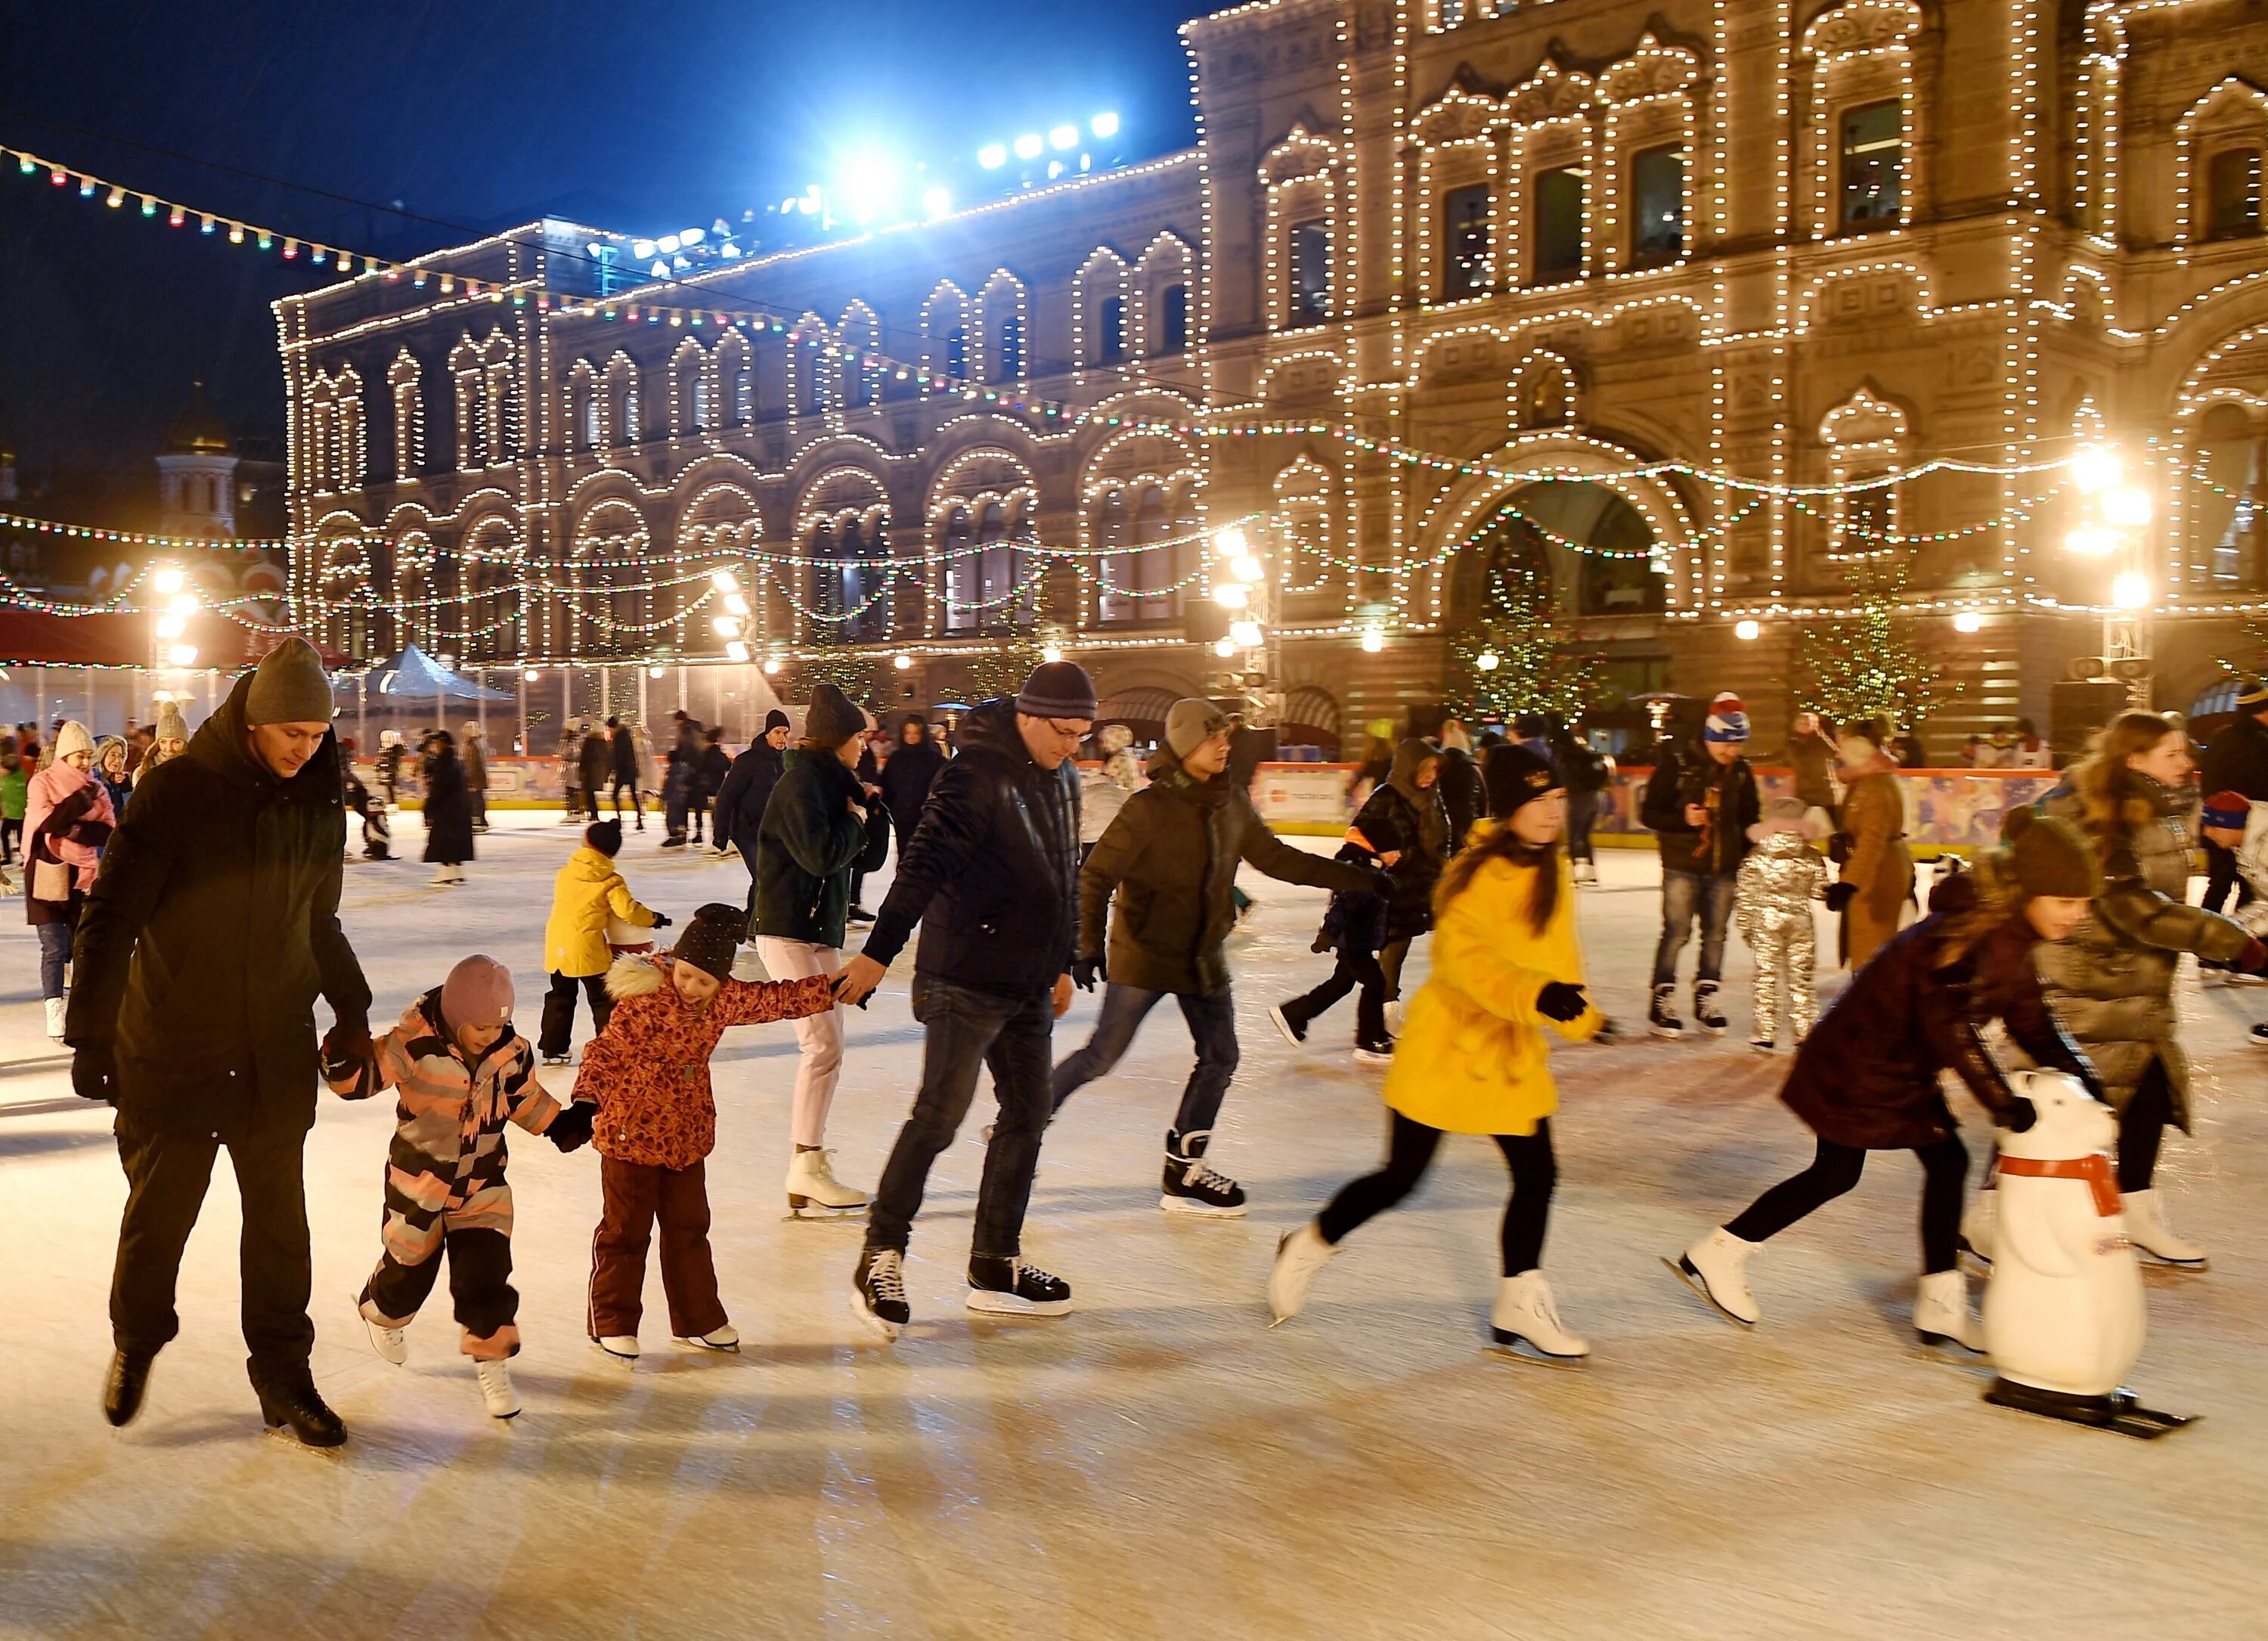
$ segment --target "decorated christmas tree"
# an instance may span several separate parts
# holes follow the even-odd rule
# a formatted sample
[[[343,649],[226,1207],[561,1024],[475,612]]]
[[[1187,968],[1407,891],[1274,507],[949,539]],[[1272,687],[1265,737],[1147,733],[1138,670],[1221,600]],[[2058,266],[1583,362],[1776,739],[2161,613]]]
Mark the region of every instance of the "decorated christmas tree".
[[[1941,698],[1946,689],[1940,660],[1918,636],[1918,623],[1901,603],[1907,580],[1905,567],[1881,558],[1854,562],[1850,570],[1851,599],[1846,614],[1802,623],[1793,649],[1793,671],[1799,703],[1838,722],[1881,718],[1896,729],[1915,728]]]
[[[1031,671],[1042,662],[1042,646],[1035,631],[1025,630],[1006,634],[987,647],[969,653],[963,658],[970,686],[970,702],[1016,694]]]
[[[1549,588],[1531,569],[1502,565],[1490,572],[1479,614],[1453,641],[1446,698],[1453,711],[1463,718],[1509,717],[1526,713],[1543,713],[1572,722],[1604,692],[1603,674],[1594,656],[1575,647],[1572,637],[1552,618]]]
[[[883,656],[847,645],[834,645],[812,652],[796,663],[794,684],[807,702],[812,690],[821,682],[834,684],[854,702],[865,706],[879,699],[887,673]]]

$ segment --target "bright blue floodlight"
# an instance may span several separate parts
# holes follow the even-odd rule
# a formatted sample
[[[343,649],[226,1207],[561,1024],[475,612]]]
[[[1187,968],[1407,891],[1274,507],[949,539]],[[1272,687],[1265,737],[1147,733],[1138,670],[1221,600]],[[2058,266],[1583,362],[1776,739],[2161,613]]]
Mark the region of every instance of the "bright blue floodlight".
[[[1013,152],[1018,159],[1029,161],[1038,157],[1043,148],[1043,140],[1039,135],[1027,133],[1019,137],[1013,143]]]
[[[1004,166],[1007,158],[1007,150],[1005,144],[995,143],[987,145],[978,151],[977,157],[980,166],[986,169],[998,169]]]
[[[1090,126],[1093,136],[1100,139],[1107,139],[1117,135],[1120,129],[1120,117],[1116,112],[1104,112],[1094,116]]]
[[[933,218],[945,216],[950,213],[952,207],[951,192],[941,185],[926,189],[922,196],[922,204],[924,216]]]
[[[1075,125],[1064,124],[1053,128],[1049,134],[1049,141],[1056,150],[1067,150],[1075,146],[1079,139],[1079,129]]]

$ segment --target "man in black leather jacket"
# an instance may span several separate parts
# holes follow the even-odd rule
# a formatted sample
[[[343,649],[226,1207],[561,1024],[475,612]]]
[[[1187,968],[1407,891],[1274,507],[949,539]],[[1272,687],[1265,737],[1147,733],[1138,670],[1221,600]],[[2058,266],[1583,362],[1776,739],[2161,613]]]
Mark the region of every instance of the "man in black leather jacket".
[[[856,1280],[858,1312],[887,1339],[909,1320],[902,1260],[933,1160],[954,1139],[973,1097],[980,1067],[990,1067],[1001,1111],[983,1172],[968,1272],[970,1309],[1021,1314],[1058,1314],[1069,1309],[1070,1286],[1021,1260],[1020,1232],[1044,1128],[1051,1113],[1052,1023],[1069,1009],[1078,925],[1079,785],[1071,759],[1098,710],[1093,683],[1077,664],[1057,662],[1036,668],[1017,697],[983,703],[964,722],[956,756],[939,776],[865,948],[845,968],[838,994],[855,1004],[871,994],[919,921],[921,928],[911,1003],[926,1032],[923,1082],[878,1187]]]

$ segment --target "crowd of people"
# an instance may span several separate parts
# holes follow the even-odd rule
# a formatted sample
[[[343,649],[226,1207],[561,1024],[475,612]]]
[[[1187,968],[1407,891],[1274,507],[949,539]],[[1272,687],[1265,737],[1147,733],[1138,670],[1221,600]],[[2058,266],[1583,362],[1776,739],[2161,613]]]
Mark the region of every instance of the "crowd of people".
[[[657,1240],[670,1335],[696,1349],[738,1349],[711,1251],[705,1168],[717,1140],[709,1061],[727,1029],[787,1023],[798,1039],[783,1193],[794,1218],[865,1220],[850,1305],[885,1340],[912,1320],[903,1265],[933,1164],[962,1127],[983,1070],[996,1095],[967,1260],[969,1309],[1051,1317],[1071,1308],[1071,1283],[1025,1258],[1021,1231],[1045,1137],[1079,1089],[1114,1072],[1155,1007],[1170,997],[1189,1031],[1193,1061],[1160,1149],[1160,1209],[1202,1220],[1245,1216],[1249,1198],[1211,1143],[1241,1064],[1231,945],[1244,909],[1239,869],[1330,891],[1314,942],[1329,975],[1267,1014],[1295,1049],[1351,994],[1354,1059],[1383,1068],[1385,1157],[1281,1241],[1265,1292],[1271,1319],[1288,1322],[1351,1234],[1418,1188],[1446,1133],[1489,1136],[1510,1172],[1491,1336],[1519,1355],[1577,1363],[1591,1348],[1563,1321],[1542,1264],[1557,1176],[1550,1045],[1618,1037],[1591,993],[1579,933],[1591,822],[1618,772],[1569,726],[1536,717],[1471,734],[1455,720],[1378,750],[1332,854],[1279,839],[1253,806],[1237,721],[1211,700],[1175,703],[1145,759],[1076,663],[1055,661],[960,720],[949,750],[918,713],[895,728],[826,684],[728,759],[722,732],[680,713],[660,774],[662,844],[737,853],[749,875],[744,904],[703,904],[681,927],[638,897],[621,868],[626,824],[643,830],[642,750],[631,725],[571,725],[558,753],[580,842],[558,870],[542,942],[545,987],[535,1042],[515,1030],[516,979],[497,958],[463,956],[374,1034],[372,995],[339,915],[348,812],[385,819],[332,730],[329,684],[313,647],[290,640],[244,676],[193,738],[172,713],[115,773],[80,725],[0,742],[0,777],[24,770],[26,892],[77,1092],[111,1105],[129,1189],[111,1296],[114,1351],[102,1403],[114,1424],[136,1416],[157,1354],[175,1334],[174,1274],[218,1152],[227,1149],[244,1197],[243,1318],[262,1416],[317,1446],[347,1436],[313,1384],[302,1153],[319,1081],[345,1098],[395,1096],[378,1256],[357,1305],[373,1349],[394,1364],[446,1259],[460,1339],[490,1415],[519,1412],[506,1125],[600,1157],[586,1328],[608,1357],[638,1358],[645,1268]],[[1653,750],[1638,812],[1660,851],[1662,915],[1646,1024],[1679,1040],[1678,972],[1697,930],[1690,1012],[1701,1036],[1730,1029],[1722,966],[1731,928],[1756,950],[1752,1047],[1792,1057],[1780,1096],[1816,1141],[1812,1163],[1666,1261],[1724,1315],[1757,1323],[1747,1264],[1762,1244],[1854,1186],[1870,1150],[1913,1150],[1925,1177],[1915,1330],[1933,1347],[1982,1349],[1959,1260],[1991,1260],[1995,1225],[1939,1078],[1953,1071],[1999,1128],[2024,1131],[2033,1114],[2007,1072],[2026,1063],[2073,1075],[2120,1115],[2116,1175],[2134,1243],[2166,1264],[2201,1270],[2206,1253],[2172,1231],[2154,1178],[2165,1130],[2191,1120],[2172,989],[2183,952],[2248,977],[2268,970],[2257,924],[2185,901],[2191,847],[2209,839],[2268,920],[2268,688],[2256,689],[2200,799],[2185,731],[2153,713],[2122,714],[2041,802],[2009,813],[2002,845],[1919,896],[1889,732],[1798,714],[1786,756],[1793,790],[1766,801],[1748,756],[1749,710],[1728,692]],[[909,1111],[871,1193],[838,1179],[826,1127],[846,1066],[845,1009],[865,1007],[909,942],[923,1063]],[[436,883],[459,883],[486,819],[484,751],[477,727],[426,734],[416,751]],[[1822,1009],[1815,906],[1836,915],[1848,983]],[[1087,1040],[1058,1055],[1054,1030],[1079,990],[1101,992]],[[2261,793],[2213,788],[2249,747]],[[895,855],[888,894],[869,913],[861,884]],[[1402,997],[1418,942],[1431,942],[1425,982]],[[411,754],[397,738],[379,778],[391,788]],[[572,1053],[578,1005],[592,1023],[578,1066]]]

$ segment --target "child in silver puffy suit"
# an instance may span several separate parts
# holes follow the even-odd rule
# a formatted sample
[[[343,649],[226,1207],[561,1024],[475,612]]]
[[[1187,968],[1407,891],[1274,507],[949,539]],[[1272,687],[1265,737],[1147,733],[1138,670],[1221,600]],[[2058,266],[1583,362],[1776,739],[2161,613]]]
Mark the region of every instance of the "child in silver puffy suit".
[[[1753,1050],[1771,1053],[1777,1046],[1784,1010],[1787,1045],[1800,1043],[1816,1022],[1815,931],[1811,906],[1822,898],[1828,878],[1827,861],[1811,844],[1824,830],[1798,798],[1779,797],[1765,802],[1760,820],[1748,830],[1754,847],[1743,861],[1737,876],[1736,926],[1755,953]]]

